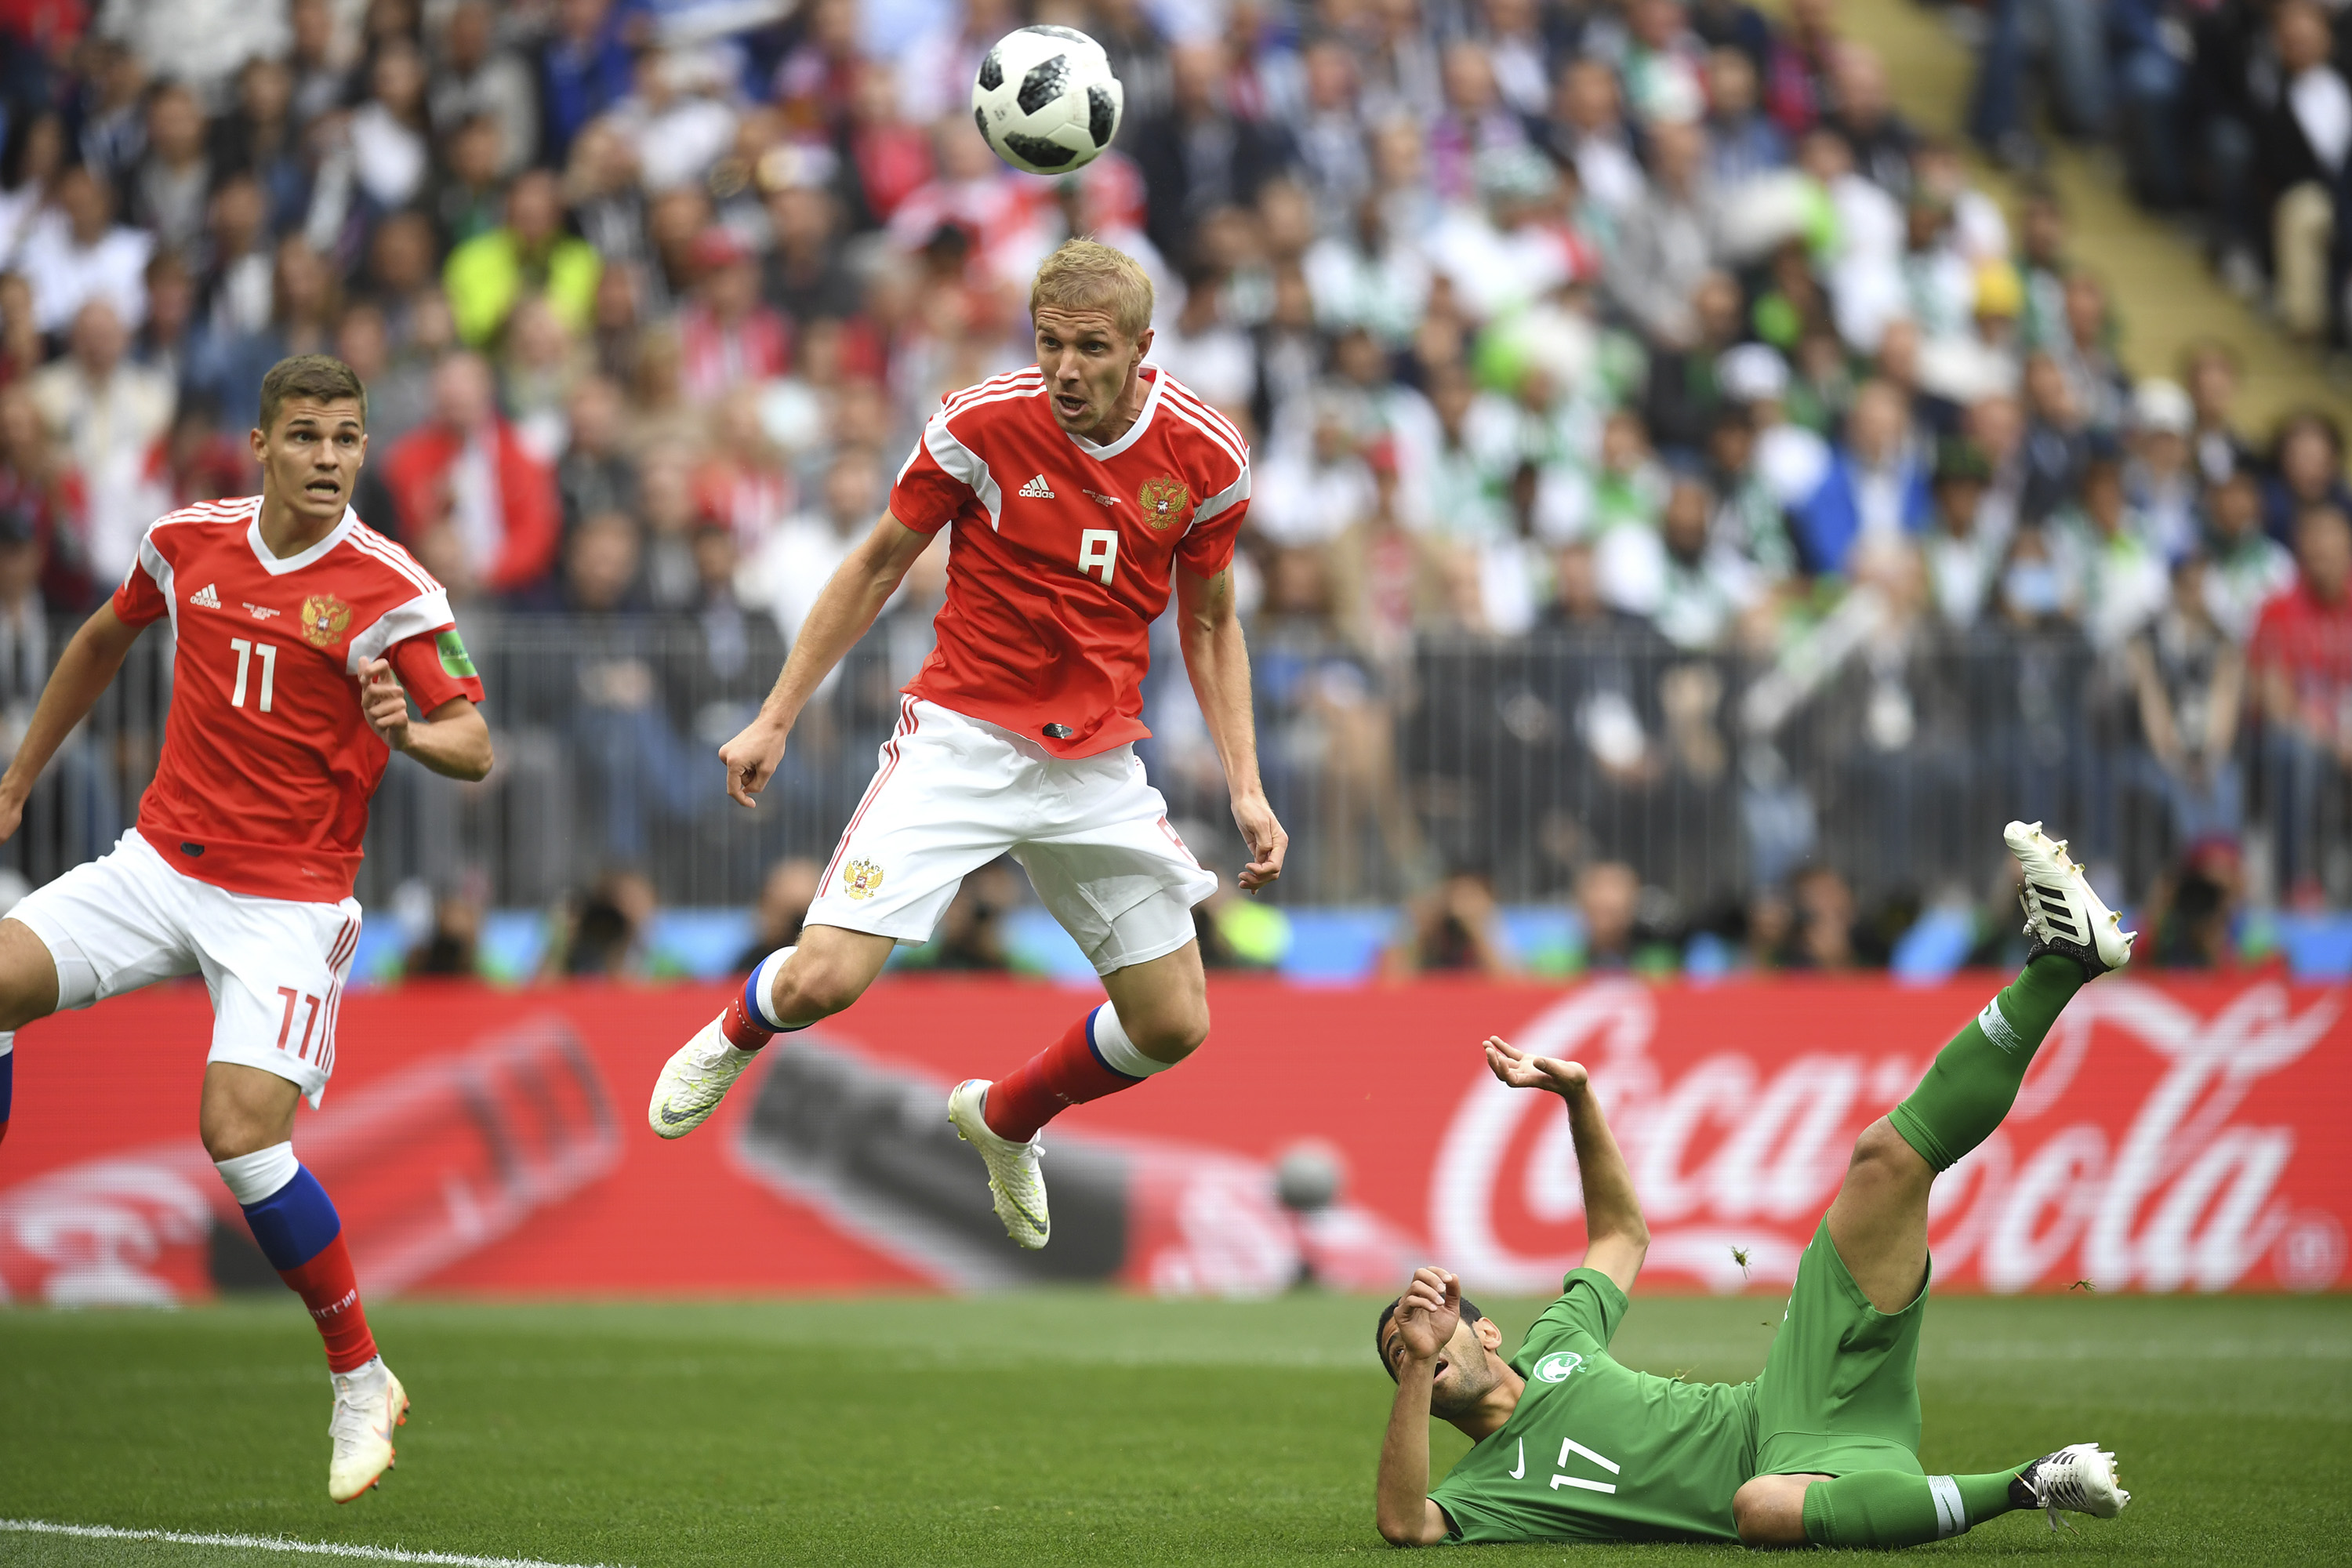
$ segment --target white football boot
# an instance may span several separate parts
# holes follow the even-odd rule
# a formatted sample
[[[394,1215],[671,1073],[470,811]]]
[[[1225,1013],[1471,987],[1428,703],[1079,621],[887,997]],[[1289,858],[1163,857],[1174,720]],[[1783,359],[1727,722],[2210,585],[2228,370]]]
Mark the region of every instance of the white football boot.
[[[669,1058],[658,1075],[648,1107],[648,1122],[653,1131],[666,1139],[677,1139],[701,1125],[715,1110],[728,1090],[760,1053],[738,1049],[726,1039],[721,1028],[726,1014],[721,1013]]]
[[[2053,1532],[2060,1529],[2062,1510],[2082,1513],[2108,1520],[2121,1513],[2131,1495],[2118,1484],[2114,1453],[2101,1450],[2095,1442],[2072,1444],[2025,1467],[2018,1478],[2032,1496],[2032,1505],[2043,1509]]]
[[[335,1396],[330,1426],[331,1447],[329,1482],[330,1498],[338,1504],[347,1502],[377,1485],[384,1472],[394,1468],[394,1428],[405,1423],[409,1402],[403,1386],[379,1356],[351,1373],[331,1374]]]
[[[2005,842],[2024,873],[2019,899],[2025,914],[2024,932],[2033,939],[2030,956],[2055,951],[2082,962],[2090,978],[2124,967],[2129,961],[2137,933],[2121,930],[2119,916],[2109,910],[2094,891],[2082,869],[2070,859],[2065,841],[2050,839],[2039,823],[2012,822],[2004,830]]]
[[[1042,1133],[1022,1143],[1004,1139],[989,1129],[983,1118],[983,1107],[992,1080],[970,1079],[959,1084],[950,1094],[949,1119],[961,1138],[975,1146],[985,1163],[994,1211],[1015,1243],[1032,1251],[1046,1247],[1050,1233],[1049,1210],[1041,1170]]]

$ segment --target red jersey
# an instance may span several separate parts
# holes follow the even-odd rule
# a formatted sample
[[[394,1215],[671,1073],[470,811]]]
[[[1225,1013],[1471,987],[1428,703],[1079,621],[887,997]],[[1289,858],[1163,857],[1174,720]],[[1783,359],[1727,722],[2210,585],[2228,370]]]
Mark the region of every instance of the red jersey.
[[[2321,601],[2305,582],[2302,581],[2269,600],[2259,617],[2250,647],[2250,661],[2256,670],[2277,668],[2287,679],[2304,722],[2323,736],[2336,736],[2352,725],[2352,595],[2331,605]]]
[[[1150,625],[1168,605],[1174,563],[1202,577],[1227,568],[1251,492],[1246,444],[1231,424],[1163,371],[1145,365],[1146,400],[1133,426],[1107,446],[1067,434],[1054,421],[1042,373],[1032,366],[946,397],[895,483],[889,513],[906,527],[929,533],[953,523],[945,603],[935,621],[936,647],[907,691],[950,710],[1020,732],[1066,759],[1093,755],[1150,734],[1139,720]]]
[[[348,512],[330,535],[294,557],[270,555],[259,533],[259,496],[190,505],[152,523],[111,606],[132,627],[171,616],[175,637],[173,688],[157,774],[143,795],[136,826],[168,863],[192,877],[237,893],[319,903],[349,897],[361,858],[370,802],[391,752],[363,717],[356,676],[367,660],[385,657],[424,713],[460,695],[479,703],[484,692],[457,631],[445,591],[408,553]]]

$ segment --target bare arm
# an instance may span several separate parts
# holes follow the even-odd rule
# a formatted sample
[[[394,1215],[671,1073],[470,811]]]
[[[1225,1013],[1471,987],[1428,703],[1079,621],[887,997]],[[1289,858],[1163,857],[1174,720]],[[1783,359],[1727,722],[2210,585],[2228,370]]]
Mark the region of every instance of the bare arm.
[[[1265,795],[1257,762],[1248,655],[1234,601],[1231,567],[1209,578],[1178,566],[1176,574],[1181,645],[1190,679],[1228,783],[1234,818],[1249,847],[1251,860],[1236,879],[1244,891],[1255,891],[1280,877],[1288,840]]]
[[[2135,639],[2125,647],[2126,660],[2134,681],[2140,718],[2150,751],[2168,768],[2179,765],[2184,737],[2179,736],[2168,700],[2158,675],[2153,655],[2145,639]]]
[[[362,710],[369,723],[393,750],[408,754],[431,771],[445,776],[475,783],[488,776],[495,761],[488,727],[478,709],[465,696],[453,697],[438,706],[422,721],[412,719],[406,694],[388,659],[371,660],[361,671]]]
[[[1430,1405],[1436,1357],[1459,1323],[1461,1292],[1457,1277],[1440,1268],[1418,1268],[1396,1311],[1401,1348],[1395,1370],[1397,1388],[1381,1453],[1377,1486],[1376,1519],[1381,1536],[1396,1546],[1432,1545],[1444,1540],[1447,1526],[1443,1510],[1428,1497]]]
[[[2217,767],[2225,763],[2234,748],[2243,697],[2245,667],[2242,656],[2233,650],[2225,650],[2217,664],[2207,711],[2207,735],[2203,738],[2206,757]]]
[[[751,808],[781,761],[789,733],[806,702],[850,648],[863,637],[918,558],[937,536],[908,528],[886,511],[868,536],[852,550],[821,592],[793,643],[777,681],[751,723],[719,749],[730,795],[740,805]]]
[[[116,614],[110,602],[101,605],[75,633],[48,678],[24,739],[0,781],[0,841],[13,835],[20,822],[24,806],[37,778],[67,735],[85,718],[119,669],[142,628],[127,626]]]
[[[1511,1087],[1540,1089],[1559,1094],[1566,1104],[1581,1182],[1589,1245],[1581,1265],[1602,1273],[1629,1294],[1645,1258],[1650,1239],[1629,1169],[1580,1064],[1537,1057],[1490,1036],[1485,1046],[1488,1065],[1499,1079]]]

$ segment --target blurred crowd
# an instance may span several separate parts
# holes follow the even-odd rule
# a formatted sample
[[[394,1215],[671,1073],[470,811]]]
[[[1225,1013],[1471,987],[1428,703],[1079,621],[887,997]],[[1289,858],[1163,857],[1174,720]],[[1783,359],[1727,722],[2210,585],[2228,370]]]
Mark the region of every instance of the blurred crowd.
[[[2221,278],[2240,297],[2263,304],[2294,339],[2344,349],[2352,321],[2352,217],[2339,223],[2352,174],[2352,33],[2341,6],[2312,0],[1992,0],[1982,10],[1956,6],[1948,15],[1979,37],[1978,76],[1969,112],[1970,131],[1990,154],[2011,167],[2034,169],[2044,160],[2041,125],[2072,140],[2112,142],[2133,195],[2147,207],[2193,220]]]
[[[1139,257],[1160,290],[1152,355],[1251,435],[1256,479],[1239,568],[1276,804],[1311,842],[1320,897],[1438,896],[1458,878],[1521,884],[1447,827],[1449,776],[1486,785],[1475,742],[1431,739],[1435,648],[1520,648],[1551,673],[1511,688],[1495,722],[1583,791],[1571,821],[1528,819],[1557,893],[1641,852],[1676,809],[1736,816],[1762,919],[1804,906],[1830,803],[1789,783],[1833,744],[1848,794],[1932,816],[1939,779],[1999,758],[2006,797],[2148,801],[2162,847],[2137,897],[2223,855],[2257,902],[2352,898],[2352,524],[2342,430],[2318,410],[2252,432],[2236,422],[2239,362],[2219,342],[2168,365],[2133,364],[2108,289],[2072,258],[2066,210],[2039,185],[2005,206],[1896,108],[1879,57],[1842,32],[1834,0],[1791,0],[1782,22],[1731,0],[95,0],[8,7],[0,213],[0,688],[17,712],[46,667],[39,613],[85,610],[122,574],[146,521],[173,505],[253,488],[245,443],[262,370],[289,352],[335,352],[370,384],[372,453],[358,509],[425,562],[485,641],[564,616],[562,677],[534,695],[509,679],[499,721],[568,736],[570,762],[500,746],[525,776],[590,775],[594,840],[611,864],[644,863],[658,825],[716,798],[702,761],[757,697],[940,395],[1028,358],[1027,279],[1066,235],[1089,232]],[[1106,46],[1127,91],[1118,150],[1058,182],[1016,174],[992,157],[968,113],[969,81],[991,42],[1030,20],[1081,26]],[[935,548],[810,731],[856,737],[923,653],[945,575]],[[1154,767],[1181,813],[1217,820],[1215,765],[1179,677],[1153,683]],[[2342,164],[2352,100],[2292,77],[2273,97]],[[2058,49],[2068,0],[2000,0],[1998,26]],[[2262,30],[2284,58],[2301,0],[2283,0]],[[1603,826],[1648,800],[1646,841]],[[2221,184],[2251,205],[2273,169]],[[572,831],[539,812],[516,833]],[[655,647],[689,649],[689,680]]]

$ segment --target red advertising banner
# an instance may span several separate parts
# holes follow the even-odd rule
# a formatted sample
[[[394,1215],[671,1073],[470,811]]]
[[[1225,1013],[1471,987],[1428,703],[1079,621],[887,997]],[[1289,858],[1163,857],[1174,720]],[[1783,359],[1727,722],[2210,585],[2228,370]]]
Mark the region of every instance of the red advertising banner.
[[[646,1130],[642,1108],[659,1062],[721,1005],[720,988],[409,986],[347,997],[337,1073],[321,1112],[302,1114],[296,1148],[334,1195],[368,1289],[470,1295],[663,1295],[987,1287],[1032,1279],[1101,1279],[1166,1293],[1265,1293],[1309,1279],[1338,1289],[1388,1289],[1420,1261],[1444,1261],[1480,1292],[1549,1291],[1582,1247],[1574,1153],[1556,1101],[1495,1084],[1475,1047],[1487,1031],[1588,1064],[1631,1161],[1654,1237],[1647,1280],[1672,1289],[1780,1289],[1835,1187],[1855,1133],[1907,1091],[1934,1053],[2000,982],[1983,975],[1918,989],[1874,979],[1779,978],[1703,986],[1601,980],[1567,988],[1436,979],[1399,986],[1322,991],[1255,977],[1213,980],[1213,1036],[1197,1058],[1135,1091],[1068,1112],[1045,1133],[1055,1239],[1035,1255],[1011,1247],[990,1214],[980,1165],[945,1122],[944,1089],[957,1078],[1003,1074],[1092,1003],[1085,991],[1003,979],[891,978],[840,1018],[779,1044],[698,1134],[667,1143]],[[1931,1226],[1939,1289],[2320,1290],[2342,1283],[2352,1207],[2352,1029],[2343,990],[2250,983],[2115,980],[2086,989],[2060,1021],[2001,1131],[1938,1184]],[[166,986],[31,1026],[17,1037],[15,1119],[0,1152],[0,1297],[58,1302],[170,1302],[272,1280],[194,1137],[198,1081],[211,1020],[204,991]]]

